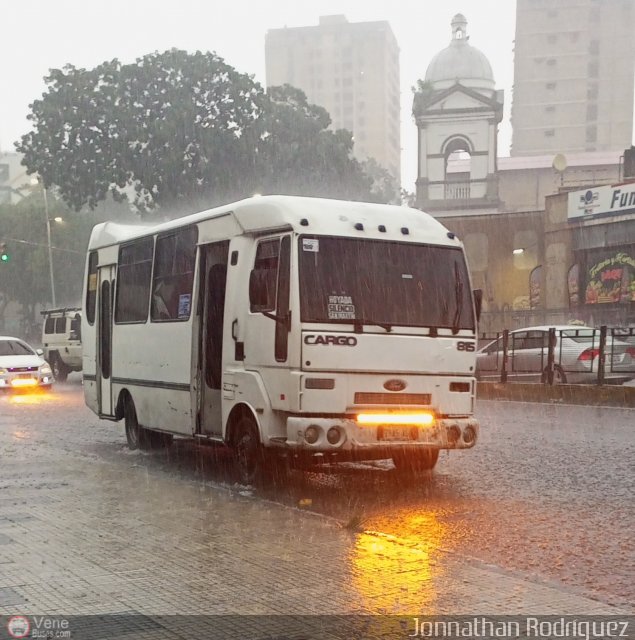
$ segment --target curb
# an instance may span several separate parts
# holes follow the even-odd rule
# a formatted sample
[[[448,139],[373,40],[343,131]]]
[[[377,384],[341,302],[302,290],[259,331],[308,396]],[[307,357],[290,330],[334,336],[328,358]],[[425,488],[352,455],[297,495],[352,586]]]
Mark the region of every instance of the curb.
[[[551,386],[539,383],[515,383],[477,382],[477,400],[503,400],[525,402],[550,403],[628,408],[635,408],[635,387],[617,386],[604,386],[563,384]]]

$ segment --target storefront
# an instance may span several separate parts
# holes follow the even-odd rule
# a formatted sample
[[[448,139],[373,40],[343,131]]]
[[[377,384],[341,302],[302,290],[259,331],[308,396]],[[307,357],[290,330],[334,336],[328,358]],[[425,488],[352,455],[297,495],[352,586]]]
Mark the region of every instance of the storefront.
[[[582,320],[592,325],[635,325],[635,183],[611,185],[568,193],[568,220],[572,228],[572,246],[574,261],[568,272],[567,284],[570,309]]]

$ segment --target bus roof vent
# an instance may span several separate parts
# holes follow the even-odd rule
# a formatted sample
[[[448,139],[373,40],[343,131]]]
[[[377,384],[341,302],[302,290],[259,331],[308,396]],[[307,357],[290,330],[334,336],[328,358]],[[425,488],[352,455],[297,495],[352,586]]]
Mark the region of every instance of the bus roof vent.
[[[386,229],[385,225],[379,225],[378,228],[379,231],[383,233],[387,232],[386,231]]]
[[[358,223],[355,224],[355,229],[361,231],[365,230],[363,224],[358,222]]]
[[[401,229],[401,233],[404,235],[409,235],[409,229],[406,227],[402,227]]]
[[[454,232],[449,232],[448,231],[447,236],[450,239],[454,239],[456,237]]]
[[[303,217],[300,221],[300,225],[303,226],[308,226],[309,224],[309,223],[308,219],[304,218]]]

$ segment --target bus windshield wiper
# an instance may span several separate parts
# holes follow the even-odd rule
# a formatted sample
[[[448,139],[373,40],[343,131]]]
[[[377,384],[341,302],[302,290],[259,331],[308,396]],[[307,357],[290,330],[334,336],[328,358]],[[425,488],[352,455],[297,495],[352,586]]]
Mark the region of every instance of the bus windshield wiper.
[[[362,333],[364,325],[375,325],[385,329],[388,333],[392,331],[392,325],[387,323],[383,323],[368,319],[359,319],[357,318],[353,320],[354,328],[355,332]]]
[[[462,309],[463,293],[463,284],[458,264],[456,261],[454,265],[455,277],[455,297],[456,309],[452,325],[452,330],[453,334],[457,334],[459,331],[460,327],[459,327]]]

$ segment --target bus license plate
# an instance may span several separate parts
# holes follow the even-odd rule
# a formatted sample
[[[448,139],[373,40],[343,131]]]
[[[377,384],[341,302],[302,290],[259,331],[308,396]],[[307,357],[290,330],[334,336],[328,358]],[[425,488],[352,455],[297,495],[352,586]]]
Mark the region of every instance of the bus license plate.
[[[380,425],[377,430],[377,439],[384,441],[406,441],[417,440],[418,432],[416,427],[407,427],[387,425]]]

